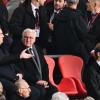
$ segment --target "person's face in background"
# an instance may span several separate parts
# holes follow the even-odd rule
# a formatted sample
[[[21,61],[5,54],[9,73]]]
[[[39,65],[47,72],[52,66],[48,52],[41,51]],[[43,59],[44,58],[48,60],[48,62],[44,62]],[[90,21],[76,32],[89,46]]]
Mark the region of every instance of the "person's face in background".
[[[37,6],[43,6],[46,1],[47,0],[31,0],[32,3]]]
[[[87,11],[94,12],[94,4],[93,0],[88,0],[87,5]]]
[[[45,5],[43,4],[47,1],[45,0],[36,0],[38,1],[40,5]]]
[[[22,39],[23,44],[27,47],[32,47],[32,46],[35,42],[36,41],[36,37],[35,34],[34,34],[31,32],[26,32],[25,34],[24,32],[23,41]]]
[[[3,42],[4,36],[2,30],[0,28],[0,46]]]
[[[57,11],[63,8],[66,4],[64,0],[54,0],[54,9]]]

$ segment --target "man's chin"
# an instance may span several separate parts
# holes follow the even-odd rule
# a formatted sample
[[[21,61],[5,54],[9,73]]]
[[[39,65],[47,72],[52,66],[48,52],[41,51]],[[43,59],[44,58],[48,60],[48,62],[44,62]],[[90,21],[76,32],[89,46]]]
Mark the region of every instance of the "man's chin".
[[[4,43],[2,42],[4,41],[0,42],[0,45]]]
[[[30,48],[32,46],[30,45],[26,45],[27,48]]]

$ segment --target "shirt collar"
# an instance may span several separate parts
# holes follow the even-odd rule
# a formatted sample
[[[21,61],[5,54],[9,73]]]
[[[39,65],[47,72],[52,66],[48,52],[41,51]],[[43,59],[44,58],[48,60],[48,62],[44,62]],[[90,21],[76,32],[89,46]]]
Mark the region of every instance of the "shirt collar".
[[[39,7],[37,7],[32,3],[31,2],[32,10],[39,9]]]
[[[97,62],[100,67],[100,61],[97,60],[96,62]]]

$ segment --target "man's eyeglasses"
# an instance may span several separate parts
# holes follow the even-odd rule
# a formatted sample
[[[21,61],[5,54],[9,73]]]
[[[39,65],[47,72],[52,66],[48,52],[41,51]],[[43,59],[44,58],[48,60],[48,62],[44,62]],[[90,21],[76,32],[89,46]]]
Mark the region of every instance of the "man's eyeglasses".
[[[24,36],[24,39],[33,39],[35,38],[31,37]]]

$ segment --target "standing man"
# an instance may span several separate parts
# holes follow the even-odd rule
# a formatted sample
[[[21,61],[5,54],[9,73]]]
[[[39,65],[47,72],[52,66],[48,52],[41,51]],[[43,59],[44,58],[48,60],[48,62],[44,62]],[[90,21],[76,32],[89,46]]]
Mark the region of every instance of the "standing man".
[[[89,33],[89,34],[91,37],[91,39],[90,39],[92,46],[91,44],[91,48],[92,50],[99,41],[100,43],[100,33],[99,35],[100,31],[100,27],[99,29],[100,23],[100,0],[88,0],[87,6],[87,10],[91,12],[91,17],[88,23]]]
[[[54,33],[54,37],[53,42],[54,42],[55,50],[56,54],[70,54],[82,57],[86,63],[87,59],[88,61],[88,56],[87,49],[89,52],[89,46],[86,46],[89,44],[88,37],[87,32],[88,34],[88,29],[86,24],[84,20],[80,14],[78,10],[77,12],[77,6],[79,2],[79,0],[66,0],[67,4],[68,5],[64,7],[55,18],[53,22],[54,30],[53,29]]]
[[[49,32],[48,42],[46,43],[48,43],[46,48],[47,50],[47,54],[56,54],[55,49],[54,42],[55,38],[54,33],[54,26],[53,22],[55,18],[63,9],[66,5],[66,0],[54,0],[53,3],[54,1],[53,7],[54,5],[54,8],[52,12],[49,11],[48,14],[49,15],[48,18],[48,34]]]
[[[20,4],[24,2],[24,0],[9,0],[7,4],[8,15],[8,19],[9,21],[14,11]]]
[[[46,35],[47,31],[46,33],[47,25],[47,20],[46,15],[47,17],[44,5],[44,2],[47,0],[25,0],[14,12],[11,18],[10,23],[10,31],[12,34],[12,35],[14,42],[13,44],[16,45],[18,45],[19,41],[21,41],[22,31],[27,28],[35,29],[36,31],[37,41],[36,41],[38,45],[41,45],[39,46],[44,47],[45,43],[46,36],[47,34]]]

